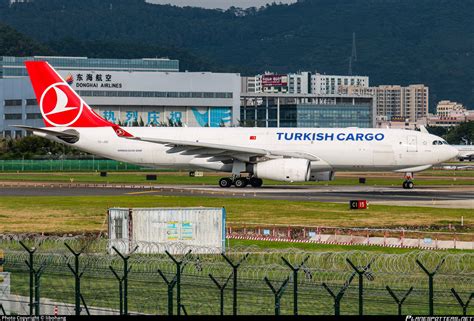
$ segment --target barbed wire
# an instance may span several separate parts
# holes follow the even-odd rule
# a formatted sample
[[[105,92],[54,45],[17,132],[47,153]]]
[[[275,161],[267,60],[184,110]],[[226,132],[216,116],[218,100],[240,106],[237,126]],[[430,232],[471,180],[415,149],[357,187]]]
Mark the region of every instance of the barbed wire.
[[[42,285],[49,290],[42,290],[43,296],[69,303],[74,302],[74,278],[67,264],[74,265],[74,257],[65,244],[81,254],[79,258],[80,269],[84,274],[82,288],[89,304],[97,308],[117,308],[118,284],[109,267],[123,271],[123,261],[111,248],[112,244],[118,249],[134,249],[137,245],[140,251],[121,254],[130,255],[128,263],[132,268],[129,275],[131,302],[131,308],[137,313],[166,313],[166,287],[158,272],[162,271],[167,278],[172,279],[176,272],[176,265],[164,251],[183,261],[182,277],[183,297],[191,310],[201,313],[218,313],[218,292],[209,277],[209,273],[221,282],[230,276],[232,270],[221,254],[214,248],[198,247],[183,243],[161,243],[118,241],[111,243],[106,239],[92,236],[45,236],[32,234],[0,236],[0,248],[5,252],[5,269],[17,275],[16,280],[18,288],[26,288],[29,269],[25,262],[30,256],[21,245],[20,241],[30,248],[35,248],[35,267],[45,266]],[[239,268],[238,285],[243,294],[241,306],[243,310],[253,313],[272,313],[272,294],[263,280],[265,276],[278,284],[288,277],[293,284],[291,271],[281,258],[296,266],[300,266],[298,283],[300,287],[299,294],[305,303],[300,309],[309,313],[315,309],[323,313],[331,313],[332,302],[325,289],[321,286],[323,282],[334,288],[341,288],[354,272],[348,261],[361,269],[370,265],[365,274],[365,296],[368,302],[368,311],[386,313],[378,304],[383,303],[393,303],[385,288],[388,284],[395,291],[405,292],[411,286],[416,287],[406,303],[416,312],[419,305],[425,302],[428,291],[427,277],[416,261],[421,262],[430,272],[440,265],[436,278],[436,304],[452,313],[457,306],[450,291],[453,286],[460,293],[467,296],[472,292],[474,281],[474,252],[413,251],[397,254],[369,251],[317,252],[294,248],[276,249],[265,249],[255,246],[233,246],[226,249],[225,255],[235,262],[246,257]],[[352,284],[345,295],[347,301],[356,304],[357,286]],[[291,310],[291,304],[286,301],[281,308]],[[224,291],[230,296],[230,287]],[[324,303],[314,304],[316,299]],[[17,294],[27,295],[26,291]],[[247,304],[252,307],[244,308]]]

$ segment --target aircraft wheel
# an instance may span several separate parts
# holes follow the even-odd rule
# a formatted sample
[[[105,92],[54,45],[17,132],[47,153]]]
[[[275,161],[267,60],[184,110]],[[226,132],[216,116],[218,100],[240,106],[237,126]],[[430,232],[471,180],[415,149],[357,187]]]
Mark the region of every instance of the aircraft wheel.
[[[250,183],[252,187],[258,188],[262,186],[263,184],[263,180],[259,178],[255,177],[251,177],[253,178],[250,178]]]
[[[247,178],[243,177],[238,177],[240,178],[235,179],[234,184],[237,188],[243,188],[247,186],[248,182]]]
[[[403,188],[406,189],[413,189],[414,187],[414,183],[411,181],[404,181],[403,184]]]
[[[223,188],[227,188],[231,186],[232,184],[232,180],[229,178],[221,178],[219,181],[219,186]]]

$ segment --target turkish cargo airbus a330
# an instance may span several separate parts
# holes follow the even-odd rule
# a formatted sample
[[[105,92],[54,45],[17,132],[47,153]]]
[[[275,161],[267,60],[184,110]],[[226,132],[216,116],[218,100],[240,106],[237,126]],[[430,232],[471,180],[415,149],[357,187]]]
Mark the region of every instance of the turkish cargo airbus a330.
[[[244,187],[249,184],[259,188],[265,179],[290,182],[321,181],[333,180],[336,170],[393,171],[406,173],[403,188],[413,188],[413,172],[425,170],[438,163],[451,159],[458,154],[458,150],[450,146],[442,138],[423,132],[387,129],[333,128],[221,128],[157,127],[129,127],[125,129],[102,118],[87,105],[47,62],[25,62],[37,98],[46,127],[40,128],[15,126],[31,131],[35,134],[79,149],[93,154],[120,161],[157,168],[188,169],[202,169],[231,173],[218,181],[221,187]]]

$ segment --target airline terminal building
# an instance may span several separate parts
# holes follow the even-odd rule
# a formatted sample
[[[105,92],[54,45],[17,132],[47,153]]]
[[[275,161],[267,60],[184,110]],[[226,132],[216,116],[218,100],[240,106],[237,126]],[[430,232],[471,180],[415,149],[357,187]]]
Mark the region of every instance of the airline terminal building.
[[[97,112],[106,119],[124,126],[165,126],[182,125],[191,127],[213,127],[237,125],[240,117],[240,92],[241,84],[240,74],[228,73],[194,72],[179,72],[179,61],[164,58],[122,59],[104,59],[80,57],[0,57],[0,136],[18,137],[26,134],[20,130],[10,127],[10,125],[24,125],[38,127],[44,126],[40,111],[24,65],[25,60],[47,60],[81,97]]]

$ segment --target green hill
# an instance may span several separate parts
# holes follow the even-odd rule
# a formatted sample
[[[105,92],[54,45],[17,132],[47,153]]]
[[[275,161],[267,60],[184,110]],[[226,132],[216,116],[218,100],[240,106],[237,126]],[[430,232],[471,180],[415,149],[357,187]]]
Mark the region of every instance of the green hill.
[[[12,28],[4,24],[0,23],[0,56],[17,56],[40,55],[49,55],[53,54],[53,51],[47,47],[41,44],[18,32]]]
[[[310,70],[325,73],[348,74],[348,58],[351,54],[352,34],[356,32],[357,46],[357,60],[353,65],[353,73],[370,76],[371,85],[424,83],[430,86],[431,105],[442,99],[456,100],[474,109],[474,26],[472,19],[474,0],[453,1],[441,0],[303,0],[291,5],[271,5],[264,8],[241,10],[233,8],[226,11],[150,4],[140,0],[39,0],[11,5],[5,0],[0,1],[0,20],[41,42],[49,44],[56,52],[71,54],[92,52],[96,55],[107,54],[125,55],[130,52],[140,53],[140,46],[152,48],[171,48],[169,55],[181,51],[203,62],[190,67],[229,71],[251,74],[268,70],[279,72]],[[95,43],[99,49],[94,50],[71,45],[67,51],[60,44],[71,38],[78,42]],[[125,44],[122,50],[101,50],[102,42],[116,45]]]

